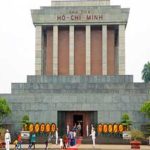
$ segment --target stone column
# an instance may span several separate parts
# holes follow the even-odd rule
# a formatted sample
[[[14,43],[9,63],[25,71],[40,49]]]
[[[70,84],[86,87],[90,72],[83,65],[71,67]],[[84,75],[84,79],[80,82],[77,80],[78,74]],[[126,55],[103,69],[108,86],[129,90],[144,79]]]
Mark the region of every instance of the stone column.
[[[54,24],[53,29],[53,75],[58,75],[58,26],[55,26]]]
[[[107,25],[103,25],[102,28],[102,73],[103,75],[107,75]]]
[[[74,26],[69,26],[69,75],[74,75]]]
[[[118,75],[125,75],[125,25],[119,25],[119,36],[118,41],[119,39],[118,44]]]
[[[42,30],[42,26],[36,26],[35,37],[35,74],[38,75],[42,75],[43,73],[43,37]]]
[[[86,28],[86,75],[90,75],[91,73],[91,26],[87,25]]]

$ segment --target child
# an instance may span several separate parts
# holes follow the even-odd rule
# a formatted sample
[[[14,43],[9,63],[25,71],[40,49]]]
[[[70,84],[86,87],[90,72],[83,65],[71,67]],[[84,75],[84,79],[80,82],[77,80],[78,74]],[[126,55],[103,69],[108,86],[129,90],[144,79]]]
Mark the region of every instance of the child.
[[[66,147],[67,143],[68,140],[66,135],[64,136],[63,137],[63,149],[64,149],[68,148]]]
[[[63,149],[63,140],[64,139],[60,138],[60,148]]]
[[[18,148],[23,149],[21,148],[22,144],[22,140],[20,132],[18,135],[18,140],[17,144]]]
[[[18,140],[15,140],[13,144],[15,145],[15,150],[19,149],[18,148]]]

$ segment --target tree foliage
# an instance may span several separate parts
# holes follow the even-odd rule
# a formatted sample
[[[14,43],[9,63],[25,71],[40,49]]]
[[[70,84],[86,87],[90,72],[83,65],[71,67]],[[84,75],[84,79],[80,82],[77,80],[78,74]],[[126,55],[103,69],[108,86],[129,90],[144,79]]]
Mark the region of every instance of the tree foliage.
[[[3,119],[11,113],[11,110],[5,98],[0,98],[0,123],[1,123]]]
[[[142,71],[142,79],[145,80],[143,81],[147,83],[150,82],[150,62],[148,62],[148,63],[144,65],[144,67]]]
[[[149,119],[150,117],[150,100],[149,100],[145,102],[144,102],[142,106],[141,105],[141,110],[140,111],[144,113]]]

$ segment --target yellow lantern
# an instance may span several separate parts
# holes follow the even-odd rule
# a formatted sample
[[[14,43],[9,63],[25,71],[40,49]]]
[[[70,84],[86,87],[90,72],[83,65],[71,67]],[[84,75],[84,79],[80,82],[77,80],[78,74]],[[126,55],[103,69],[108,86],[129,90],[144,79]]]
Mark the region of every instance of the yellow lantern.
[[[45,130],[45,124],[43,123],[41,123],[40,128],[40,132],[44,132]]]
[[[38,133],[40,129],[40,127],[39,123],[36,123],[34,129],[36,133]]]
[[[48,122],[45,126],[45,130],[48,134],[49,133],[51,129],[51,126]]]
[[[111,133],[112,133],[113,129],[113,128],[112,124],[109,124],[108,127],[108,132]]]
[[[103,128],[102,124],[99,124],[97,128],[97,132],[100,133],[102,132]]]
[[[30,123],[32,124],[29,124],[29,131],[32,132],[34,131],[34,124]]]
[[[113,126],[113,132],[116,133],[118,132],[118,126],[119,125],[115,124]]]
[[[57,124],[53,123],[51,125],[51,132],[55,132],[56,130],[56,125]]]
[[[107,124],[103,124],[103,132],[106,133],[108,132],[108,128]]]
[[[118,129],[120,133],[122,133],[124,129],[123,125],[121,124],[119,124]]]

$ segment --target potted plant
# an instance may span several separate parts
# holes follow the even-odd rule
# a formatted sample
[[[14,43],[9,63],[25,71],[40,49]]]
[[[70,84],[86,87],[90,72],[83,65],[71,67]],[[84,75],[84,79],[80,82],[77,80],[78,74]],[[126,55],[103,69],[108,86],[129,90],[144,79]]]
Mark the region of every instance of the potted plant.
[[[130,142],[131,146],[131,149],[135,149],[136,148],[140,149],[141,141],[144,137],[143,131],[142,133],[140,130],[134,129],[132,130],[131,131],[131,140],[133,141]]]
[[[27,131],[27,128],[30,122],[30,119],[28,115],[24,115],[22,118],[21,122],[22,124],[22,130]]]
[[[121,123],[124,127],[124,131],[129,131],[130,129],[131,124],[132,126],[132,121],[130,119],[129,115],[126,113],[124,113],[121,118]]]

